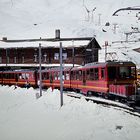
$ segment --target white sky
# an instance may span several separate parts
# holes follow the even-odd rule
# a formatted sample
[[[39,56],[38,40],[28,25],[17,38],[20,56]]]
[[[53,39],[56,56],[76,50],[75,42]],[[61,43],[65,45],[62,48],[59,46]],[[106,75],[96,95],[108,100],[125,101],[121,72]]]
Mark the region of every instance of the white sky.
[[[0,38],[5,37],[9,39],[21,39],[40,38],[40,37],[44,38],[51,37],[51,38],[55,37],[55,29],[61,29],[61,37],[90,37],[95,35],[97,40],[101,46],[104,45],[104,41],[108,41],[110,46],[107,51],[117,51],[118,60],[131,60],[136,63],[139,68],[140,64],[140,58],[139,53],[134,52],[131,48],[137,48],[140,46],[140,42],[131,44],[129,43],[124,43],[112,44],[112,42],[117,41],[121,41],[127,39],[124,33],[134,31],[132,28],[140,28],[140,20],[136,17],[137,11],[121,11],[117,14],[120,16],[112,16],[113,13],[120,8],[129,7],[136,7],[140,6],[139,0],[120,0],[116,1],[112,0],[105,1],[105,0],[62,0],[58,4],[58,0],[0,0],[0,17],[1,21],[0,28]],[[120,48],[126,46],[131,46],[127,53],[127,57],[124,55],[122,55],[122,49],[114,49],[114,45]],[[18,43],[19,47],[28,45],[26,47],[33,46],[38,46],[37,42],[35,43]],[[135,40],[139,40],[139,34],[134,34],[129,36],[129,40],[131,41]],[[4,43],[0,42],[0,46],[7,47],[12,47],[16,45],[16,43],[14,44]],[[104,61],[104,49],[102,49],[99,58],[100,61]],[[116,30],[116,34],[114,34],[114,24],[117,24]],[[89,16],[88,20],[88,15],[86,11],[86,7],[90,11]],[[105,26],[106,21],[110,23],[109,27]],[[93,13],[92,11],[96,6],[96,9]],[[100,19],[100,23],[99,20],[99,14],[101,14]],[[48,43],[43,43],[48,45],[50,43],[46,42]],[[78,43],[83,44],[83,41]],[[101,31],[105,30],[106,32]]]

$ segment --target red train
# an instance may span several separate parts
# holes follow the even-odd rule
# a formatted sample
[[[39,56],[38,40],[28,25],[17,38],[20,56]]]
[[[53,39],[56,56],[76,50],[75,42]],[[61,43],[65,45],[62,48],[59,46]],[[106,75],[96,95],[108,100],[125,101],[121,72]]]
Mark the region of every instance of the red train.
[[[63,71],[63,87],[66,89],[75,90],[73,91],[78,91],[86,95],[92,94],[96,95],[100,95],[113,98],[114,97],[124,98],[125,99],[129,97],[133,97],[136,93],[136,77],[137,79],[136,70],[136,66],[134,63],[130,62],[107,62],[105,63],[99,63],[89,64],[85,66],[78,67],[64,68]],[[37,87],[38,85],[39,77],[39,73],[38,71],[30,70],[24,71],[26,70],[19,70],[17,71],[4,71],[0,72],[0,84],[16,85],[21,86],[30,86]],[[53,89],[55,88],[59,88],[60,86],[60,72],[59,68],[53,68],[46,70],[42,70],[42,84],[44,88],[52,87]]]

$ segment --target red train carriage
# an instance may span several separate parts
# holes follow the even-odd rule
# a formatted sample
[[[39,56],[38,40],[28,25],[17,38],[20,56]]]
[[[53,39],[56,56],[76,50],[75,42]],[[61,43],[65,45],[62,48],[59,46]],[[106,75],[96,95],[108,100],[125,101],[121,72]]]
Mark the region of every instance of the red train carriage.
[[[45,87],[49,88],[47,87],[52,87],[52,89],[56,88],[60,88],[60,69],[58,68],[52,68],[54,69],[44,70],[42,72],[42,82],[44,89]],[[69,89],[71,88],[70,84],[71,86],[70,79],[70,72],[71,68],[64,68],[63,73],[63,84],[65,89]]]
[[[105,96],[112,95],[114,96],[127,97],[135,94],[136,68],[136,67],[134,63],[130,62],[105,62],[107,63],[102,63],[90,64],[85,66],[72,68],[65,68],[63,71],[63,85],[65,89],[71,89],[82,92],[86,95],[91,94],[101,94]],[[49,70],[46,70],[42,72],[43,81],[43,85],[46,87],[59,88],[60,86],[60,79],[59,77],[60,73],[59,69],[53,69]]]
[[[63,85],[65,89],[70,89],[78,91],[86,95],[92,94],[96,95],[100,94],[106,96],[128,97],[132,95],[135,95],[135,91],[136,87],[135,88],[136,76],[136,67],[134,63],[130,62],[108,62],[104,63],[98,63],[90,64],[85,66],[70,68],[64,68],[63,71]],[[39,81],[39,74],[37,71],[29,70],[19,70],[17,71],[6,71],[0,72],[0,84],[16,85],[21,86],[27,86],[31,85],[31,86],[35,87],[38,85]],[[59,88],[60,86],[60,69],[58,68],[52,68],[54,69],[43,70],[42,73],[42,84],[44,88],[52,87],[53,88]]]
[[[75,88],[80,90],[83,93],[87,95],[88,94],[96,94],[98,93],[106,96],[109,92],[110,95],[115,95],[125,97],[131,96],[131,95],[135,94],[135,83],[134,85],[136,78],[136,67],[134,63],[130,62],[105,62],[107,63],[103,63],[99,64],[100,63],[88,65],[80,68],[76,68],[72,69],[71,74],[71,88]]]
[[[17,71],[1,71],[0,74],[0,84],[7,85],[15,85],[23,87],[24,86],[30,86],[30,85],[32,86],[36,86],[37,84],[37,76],[36,71],[32,71],[26,70],[28,71],[23,70],[19,70]]]

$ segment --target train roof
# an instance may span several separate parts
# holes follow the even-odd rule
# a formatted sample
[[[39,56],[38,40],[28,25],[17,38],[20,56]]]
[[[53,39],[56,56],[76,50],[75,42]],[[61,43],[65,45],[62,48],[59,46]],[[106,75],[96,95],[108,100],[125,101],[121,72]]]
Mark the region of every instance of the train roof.
[[[31,72],[36,70],[31,70],[27,69],[25,70],[26,69],[22,70],[24,69],[20,69],[18,70],[10,70],[0,71],[1,72],[6,72],[4,73],[8,72],[12,72],[10,73],[15,72],[19,73],[22,72]]]
[[[133,62],[129,61],[107,61],[109,62],[97,63],[99,62],[95,63],[90,63],[83,66],[77,67],[74,67],[72,70],[77,70],[77,68],[79,69],[79,68],[83,69],[84,68],[99,67],[103,67],[112,66],[136,66]]]

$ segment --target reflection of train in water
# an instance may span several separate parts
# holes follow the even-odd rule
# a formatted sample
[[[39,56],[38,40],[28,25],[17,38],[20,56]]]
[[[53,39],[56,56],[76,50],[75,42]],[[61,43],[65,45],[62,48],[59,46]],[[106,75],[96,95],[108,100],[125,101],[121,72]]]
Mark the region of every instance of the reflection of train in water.
[[[108,62],[104,63],[99,63],[89,64],[85,66],[78,67],[64,68],[63,71],[63,85],[64,89],[68,89],[81,92],[82,93],[86,95],[94,94],[95,95],[101,95],[107,97],[114,98],[116,97],[122,99],[133,99],[137,100],[136,91],[136,67],[134,63],[130,62]],[[38,87],[39,75],[38,71],[28,70],[27,71],[23,70],[18,70],[20,71],[4,71],[0,72],[0,84],[6,84],[11,85],[15,84],[19,86],[29,86]],[[52,87],[53,89],[55,88],[59,88],[60,86],[60,72],[59,68],[53,68],[46,70],[42,70],[42,83],[44,88]]]

